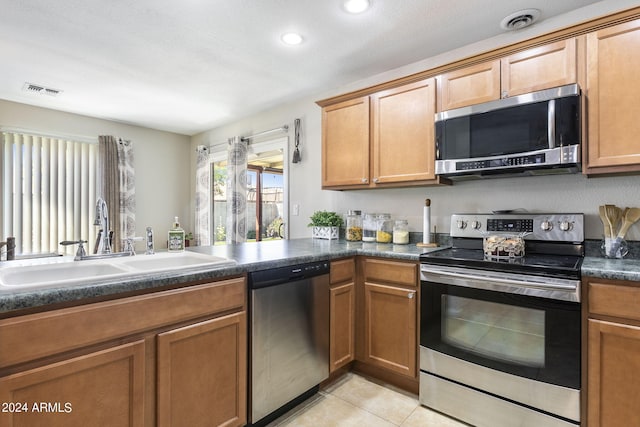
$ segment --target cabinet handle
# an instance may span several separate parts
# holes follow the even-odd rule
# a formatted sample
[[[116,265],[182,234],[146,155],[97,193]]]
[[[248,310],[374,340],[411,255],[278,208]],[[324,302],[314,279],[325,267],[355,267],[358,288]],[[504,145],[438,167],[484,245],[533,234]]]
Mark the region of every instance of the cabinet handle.
[[[415,292],[409,292],[407,295],[407,296],[409,299],[413,299],[415,294]]]
[[[368,179],[366,178],[362,178],[361,181],[363,183],[368,183]]]
[[[508,93],[505,89],[503,92],[502,90],[501,97],[503,99],[504,99],[508,97]]]
[[[379,182],[379,178],[375,177],[374,179],[373,177],[373,182],[375,183]]]

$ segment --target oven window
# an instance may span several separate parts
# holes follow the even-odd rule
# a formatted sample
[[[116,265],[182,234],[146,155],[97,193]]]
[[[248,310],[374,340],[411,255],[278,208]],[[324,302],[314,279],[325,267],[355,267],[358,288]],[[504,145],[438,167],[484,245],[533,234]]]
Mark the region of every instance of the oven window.
[[[541,368],[545,363],[545,312],[541,310],[480,300],[445,294],[441,296],[441,314],[442,340],[448,344],[486,358],[528,367]]]

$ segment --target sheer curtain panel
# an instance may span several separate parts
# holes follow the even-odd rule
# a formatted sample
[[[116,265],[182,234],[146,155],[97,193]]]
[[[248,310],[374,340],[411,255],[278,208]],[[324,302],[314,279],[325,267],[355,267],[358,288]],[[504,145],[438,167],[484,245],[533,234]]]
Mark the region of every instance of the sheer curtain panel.
[[[63,247],[58,244],[63,240],[87,240],[91,243],[95,238],[93,219],[96,191],[98,144],[16,132],[2,131],[1,136],[0,164],[2,181],[0,187],[2,206],[0,214],[1,230],[0,242],[11,236],[16,237],[16,254],[53,253],[63,252],[74,253],[75,247]]]

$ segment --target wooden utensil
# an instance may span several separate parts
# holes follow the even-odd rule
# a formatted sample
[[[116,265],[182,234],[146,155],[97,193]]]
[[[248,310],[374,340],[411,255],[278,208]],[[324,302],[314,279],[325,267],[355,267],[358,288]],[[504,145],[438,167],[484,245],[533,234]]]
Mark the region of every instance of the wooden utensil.
[[[604,227],[604,237],[607,238],[611,238],[611,228],[610,223],[606,215],[605,205],[601,205],[600,207],[599,205],[599,215]]]
[[[640,208],[626,208],[624,216],[624,222],[620,230],[617,235],[617,238],[624,238],[624,237],[631,226],[640,219]]]
[[[616,236],[616,231],[618,228],[622,213],[622,210],[618,207],[614,205],[605,205],[605,210],[606,216],[610,224],[610,237]]]

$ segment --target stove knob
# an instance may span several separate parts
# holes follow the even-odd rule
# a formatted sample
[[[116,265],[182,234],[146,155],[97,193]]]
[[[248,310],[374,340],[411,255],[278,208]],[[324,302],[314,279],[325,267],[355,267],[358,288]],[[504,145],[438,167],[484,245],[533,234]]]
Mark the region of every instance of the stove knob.
[[[457,220],[457,225],[458,229],[462,229],[461,230],[465,229],[467,225],[467,221],[461,220]]]
[[[567,221],[566,220],[561,222],[559,226],[562,231],[568,231],[572,230],[573,226],[573,222]]]
[[[553,223],[548,220],[546,220],[542,222],[540,226],[543,231],[551,231],[553,228]]]
[[[479,230],[481,227],[481,222],[477,220],[475,220],[471,222],[471,228],[477,230]]]

